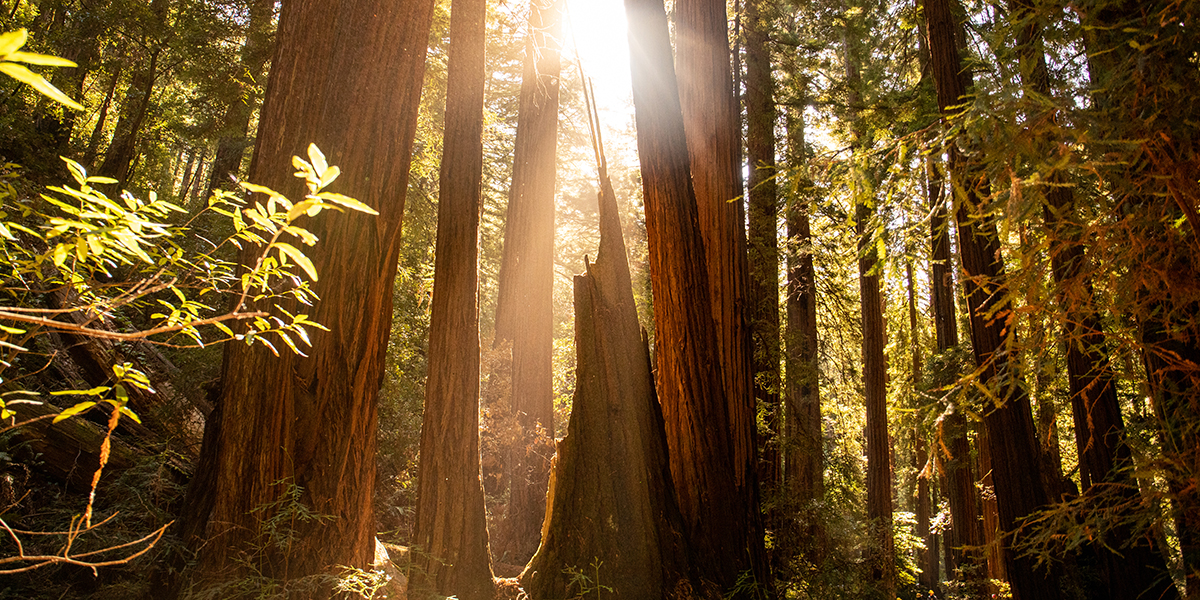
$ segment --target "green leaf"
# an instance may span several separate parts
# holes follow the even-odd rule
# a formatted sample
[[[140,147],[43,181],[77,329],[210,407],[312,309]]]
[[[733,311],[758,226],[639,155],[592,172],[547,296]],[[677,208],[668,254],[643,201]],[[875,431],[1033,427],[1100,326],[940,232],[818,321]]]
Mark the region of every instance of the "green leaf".
[[[379,214],[376,210],[358,200],[338,193],[328,192],[321,192],[315,196],[342,206],[346,208],[373,215]]]
[[[311,260],[298,249],[287,243],[279,242],[274,245],[281,253],[291,259],[306,272],[313,281],[318,281],[318,275],[314,265]]]
[[[105,184],[115,184],[120,182],[115,179],[109,177],[99,176],[91,176],[86,178],[86,183]]]
[[[239,182],[239,186],[253,193],[261,193],[273,198],[284,198],[284,195],[268,187],[246,182]]]
[[[86,401],[64,410],[53,419],[53,423],[57,423],[61,421],[81,413],[91,408],[98,403],[94,401]]]
[[[6,58],[6,60],[44,66],[75,67],[79,66],[74,62],[64,58],[48,55],[20,51],[16,51],[9,54]]]
[[[21,82],[28,84],[40,93],[72,109],[83,110],[83,106],[68,97],[40,75],[33,72],[24,66],[9,62],[0,62],[0,71]]]
[[[132,419],[141,425],[141,421],[137,414],[125,406],[120,406],[118,410],[119,410],[121,414],[127,416]]]
[[[310,143],[307,152],[310,163],[319,179],[324,180],[325,174],[329,167],[325,156],[319,148],[314,143]]]
[[[107,386],[99,386],[86,390],[72,390],[54,391],[50,394],[56,396],[63,395],[75,395],[98,396],[110,390],[111,388]]]
[[[22,28],[20,29],[0,34],[0,58],[5,57],[19,50],[26,42],[28,38],[28,33],[26,29]]]

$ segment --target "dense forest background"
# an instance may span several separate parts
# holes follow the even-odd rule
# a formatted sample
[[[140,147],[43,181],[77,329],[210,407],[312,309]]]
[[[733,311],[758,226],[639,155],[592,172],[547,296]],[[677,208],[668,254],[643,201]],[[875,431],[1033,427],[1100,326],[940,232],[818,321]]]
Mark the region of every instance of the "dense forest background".
[[[5,255],[0,325],[0,598],[519,598],[1184,598],[1200,598],[1200,319],[1197,3],[1181,0],[735,0],[515,1],[457,0],[12,0],[0,7],[0,217],[0,247]]]

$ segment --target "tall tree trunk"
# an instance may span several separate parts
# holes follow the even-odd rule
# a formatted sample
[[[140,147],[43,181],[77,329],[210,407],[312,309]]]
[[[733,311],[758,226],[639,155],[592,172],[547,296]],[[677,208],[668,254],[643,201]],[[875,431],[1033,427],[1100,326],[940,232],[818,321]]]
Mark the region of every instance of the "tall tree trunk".
[[[915,510],[917,523],[916,534],[924,542],[924,548],[919,551],[918,564],[920,570],[919,583],[927,589],[933,589],[939,582],[938,537],[931,529],[931,500],[930,484],[935,470],[927,467],[928,457],[926,434],[922,425],[922,419],[919,408],[914,406],[914,415],[915,425],[913,429],[914,447],[914,469],[917,473],[917,494]],[[923,365],[913,272],[913,266],[911,260],[905,264],[909,321],[912,388],[914,397],[922,385]],[[910,256],[916,252],[910,251]]]
[[[485,65],[484,61],[486,0],[456,0],[452,3],[447,81],[445,131],[439,185],[438,222],[430,332],[429,361],[421,439],[420,468],[414,541],[428,557],[420,563],[423,573],[414,579],[414,585],[466,600],[491,600],[494,590],[490,562],[479,449],[479,339],[477,306],[479,217],[482,198],[482,136]]]
[[[82,162],[90,168],[94,165],[98,150],[103,134],[110,106],[119,82],[122,70],[119,64],[113,68],[111,81],[107,89],[105,97],[98,110],[97,122],[92,131]]]
[[[809,215],[814,187],[808,173],[803,112],[807,101],[807,82],[797,82],[799,101],[787,112],[788,162],[798,179],[793,185],[795,192],[789,196],[786,210],[788,275],[786,309],[787,318],[785,366],[786,370],[784,459],[786,491],[803,513],[809,529],[804,537],[809,543],[806,553],[812,563],[819,565],[824,555],[824,528],[812,508],[824,495],[824,461],[817,347],[817,323],[812,235]],[[792,63],[790,69],[794,75],[797,70]]]
[[[980,205],[987,188],[955,146],[949,148],[951,174],[956,180],[952,189],[963,191],[955,199],[960,252],[964,274],[964,287],[970,315],[972,344],[981,384],[988,388],[995,403],[983,412],[992,463],[1000,525],[1005,531],[1013,531],[1021,520],[1045,504],[1047,497],[1041,481],[1040,454],[1028,396],[1022,390],[1008,364],[1005,325],[1011,314],[1004,291],[1005,275],[995,224]],[[946,115],[963,100],[972,84],[970,73],[965,68],[953,35],[959,26],[952,13],[950,0],[923,0],[939,109]],[[1005,552],[1006,570],[1016,600],[1056,599],[1060,596],[1057,581],[1044,571],[1035,571],[1032,558]]]
[[[216,189],[237,189],[231,178],[240,169],[245,151],[253,142],[248,138],[250,120],[260,100],[255,91],[263,79],[266,62],[270,57],[273,39],[274,0],[252,0],[249,9],[249,19],[245,34],[246,40],[241,50],[238,76],[229,84],[238,91],[236,96],[227,108],[221,122],[222,134],[218,142],[204,196],[209,198]]]
[[[759,540],[763,533],[758,511],[758,485],[756,473],[756,409],[753,390],[752,352],[747,317],[748,271],[740,154],[740,112],[732,76],[726,4],[723,0],[682,0],[676,3],[676,30],[679,101],[683,117],[689,163],[708,280],[712,319],[716,327],[716,349],[729,428],[731,460],[737,493],[751,509],[745,535]],[[764,566],[765,557],[756,555],[749,558],[751,564]],[[761,542],[749,544],[753,552],[762,552]],[[765,577],[765,570],[755,574]]]
[[[734,440],[753,439],[747,422],[734,429],[724,386],[718,332],[713,318],[708,272],[694,267],[707,262],[690,170],[688,150],[662,0],[626,0],[635,113],[646,213],[650,274],[655,303],[656,383],[664,415],[672,473],[688,538],[701,572],[721,590],[731,589],[741,573],[751,571],[760,582],[765,582],[763,540],[756,525],[757,506],[739,481]]]
[[[526,450],[537,435],[554,435],[552,374],[556,163],[563,0],[534,0],[531,4],[514,155],[513,171],[505,228],[504,251],[500,268],[495,341],[512,340],[512,378],[510,407],[522,429],[522,435],[509,451],[510,491],[502,543],[512,561],[525,564],[537,548],[546,502],[545,481],[529,472],[537,466],[526,461]]]
[[[1050,240],[1051,267],[1063,321],[1063,336],[1067,349],[1067,366],[1082,493],[1095,493],[1104,488],[1091,489],[1094,484],[1113,483],[1118,497],[1136,504],[1140,501],[1137,483],[1132,477],[1133,463],[1132,453],[1125,443],[1125,427],[1118,399],[1113,369],[1105,348],[1105,337],[1097,312],[1085,249],[1075,225],[1076,202],[1073,188],[1064,184],[1062,175],[1054,173],[1046,190],[1043,217]],[[1165,566],[1160,555],[1141,543],[1113,552],[1114,542],[1124,543],[1134,537],[1127,527],[1122,527],[1112,534],[1110,542],[1091,545],[1101,564],[1107,591],[1113,599],[1130,599],[1145,595],[1156,598],[1177,597],[1178,593],[1171,581],[1163,575]],[[1031,0],[1008,0],[1013,20],[1019,26],[1017,44],[1022,82],[1025,89],[1043,97],[1051,97],[1048,66],[1042,45],[1042,28]],[[1055,116],[1031,110],[1026,114],[1029,121],[1050,125]],[[1057,140],[1045,139],[1040,141],[1048,162],[1056,159],[1050,154]]]
[[[754,395],[756,404],[765,408],[769,438],[762,441],[763,453],[760,469],[761,482],[773,490],[779,479],[779,462],[780,346],[778,218],[778,202],[775,178],[775,132],[776,116],[772,70],[768,42],[772,27],[771,4],[763,0],[747,0],[745,19],[747,154],[749,165],[749,229],[748,238],[750,327],[752,331],[753,351]]]
[[[133,74],[123,100],[120,115],[116,124],[112,140],[105,154],[105,158],[97,170],[98,175],[114,178],[118,180],[118,187],[123,189],[126,185],[136,154],[138,139],[150,107],[155,83],[157,79],[158,62],[162,49],[153,49],[146,64]],[[164,0],[155,0],[156,4]]]
[[[378,395],[391,321],[393,282],[433,1],[383,2],[379,0],[296,0],[283,4],[276,49],[250,179],[296,198],[303,197],[303,183],[293,176],[290,158],[315,141],[343,170],[334,188],[377,209],[379,216],[325,213],[309,227],[322,241],[308,254],[323,277],[311,285],[321,299],[311,317],[332,330],[312,332],[310,357],[286,354],[277,357],[259,345],[230,344],[226,349],[217,415],[210,416],[202,456],[185,501],[192,507],[181,530],[198,532],[187,544],[199,551],[197,583],[239,578],[248,556],[263,577],[292,578],[325,572],[331,565],[368,566],[374,554],[373,498]],[[300,492],[297,501],[314,513],[336,517],[293,524],[294,539],[289,547],[262,544],[262,520],[278,509],[292,509],[287,491]],[[345,110],[345,90],[355,90],[355,111]]]
[[[567,436],[559,443],[542,543],[520,579],[525,590],[533,599],[564,598],[581,591],[572,581],[574,571],[588,576],[594,584],[608,587],[603,597],[628,598],[665,598],[690,584],[685,541],[673,490],[661,413],[655,394],[647,342],[639,327],[615,197],[605,170],[601,166],[600,221],[600,246],[596,262],[587,266],[587,273],[575,277],[577,382]]]
[[[878,586],[884,598],[893,599],[897,593],[892,529],[893,509],[892,503],[891,450],[888,429],[887,404],[887,364],[884,350],[886,337],[880,281],[881,269],[873,227],[874,191],[864,150],[870,144],[862,128],[859,113],[863,106],[859,60],[851,28],[848,24],[843,32],[843,56],[848,97],[855,177],[855,227],[858,238],[858,269],[861,310],[863,383],[866,422],[867,486],[867,513],[869,524],[868,566],[872,582]]]

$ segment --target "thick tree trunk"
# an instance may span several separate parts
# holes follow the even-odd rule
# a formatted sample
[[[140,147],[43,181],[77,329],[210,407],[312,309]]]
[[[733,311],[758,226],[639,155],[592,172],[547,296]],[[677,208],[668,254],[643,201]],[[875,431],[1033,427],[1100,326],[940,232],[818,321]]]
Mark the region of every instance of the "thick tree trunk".
[[[266,63],[270,57],[273,43],[272,29],[275,0],[252,0],[249,10],[249,19],[245,33],[246,39],[241,51],[239,75],[230,85],[239,91],[226,109],[222,122],[222,135],[218,142],[204,195],[209,198],[216,189],[237,189],[233,179],[241,167],[245,150],[254,143],[248,137],[250,120],[260,101],[254,90],[261,85]]]
[[[776,116],[772,70],[768,41],[771,30],[771,4],[763,0],[746,0],[745,26],[747,141],[747,158],[749,162],[749,230],[748,237],[750,326],[752,330],[754,387],[755,403],[766,409],[768,438],[761,443],[763,451],[760,468],[761,481],[769,489],[774,489],[779,479],[779,412],[781,384],[780,356],[778,206],[775,165],[775,132]]]
[[[521,436],[509,451],[510,492],[501,544],[512,562],[525,564],[537,548],[546,502],[546,481],[533,472],[541,468],[526,461],[526,449],[538,435],[553,437],[553,295],[555,224],[555,194],[561,38],[564,0],[536,0],[531,2],[512,177],[505,228],[504,251],[499,274],[495,343],[512,340],[512,377],[510,407],[522,429]]]
[[[541,546],[521,577],[522,586],[532,599],[567,598],[585,591],[572,581],[576,572],[609,589],[595,597],[665,599],[690,586],[685,540],[671,479],[663,421],[655,394],[647,343],[639,327],[624,243],[612,186],[601,169],[600,218],[601,242],[596,262],[587,266],[587,274],[575,276],[577,383],[567,436],[559,443]]]
[[[211,416],[209,425],[220,433],[206,437],[198,472],[211,474],[196,478],[190,488],[188,522],[195,518],[201,526],[185,524],[181,530],[201,532],[186,542],[199,551],[197,583],[239,577],[247,559],[265,577],[294,578],[323,572],[335,565],[366,567],[373,559],[375,524],[373,516],[377,399],[391,321],[393,282],[432,6],[431,0],[384,2],[377,0],[298,0],[283,4],[276,51],[250,178],[294,198],[302,197],[303,183],[292,175],[291,158],[315,141],[343,170],[333,188],[375,207],[379,216],[324,213],[309,226],[322,242],[308,254],[323,277],[312,286],[321,299],[311,316],[332,331],[313,331],[309,358],[285,353],[277,358],[261,346],[227,345],[217,419]],[[313,513],[335,517],[291,524],[295,537],[288,548],[263,543],[263,520],[293,507],[286,492],[299,492],[298,502]],[[345,90],[355,90],[355,111],[345,110]]]
[[[735,440],[752,439],[749,423],[732,424],[724,384],[718,333],[713,318],[708,272],[695,266],[706,264],[706,255],[692,183],[687,146],[664,9],[661,0],[626,0],[635,112],[646,214],[650,272],[655,304],[657,387],[664,415],[673,478],[689,542],[701,572],[717,586],[716,592],[731,589],[741,573],[751,571],[760,583],[765,582],[763,540],[756,525],[758,507],[738,477]]]
[[[988,388],[992,397],[984,413],[1001,529],[1012,532],[1021,520],[1045,504],[1047,497],[1041,481],[1041,459],[1029,401],[1008,364],[1005,325],[1011,315],[1003,289],[1006,279],[995,224],[980,205],[983,196],[977,186],[986,190],[957,148],[950,147],[950,171],[956,180],[953,189],[964,191],[956,199],[956,218],[975,361],[980,370],[980,383]],[[924,0],[932,68],[935,78],[939,107],[945,115],[963,100],[971,84],[970,72],[964,68],[953,34],[959,26],[951,11],[951,0]],[[1060,596],[1057,581],[1044,571],[1034,571],[1032,557],[1019,557],[1013,552],[1005,552],[1006,571],[1016,600],[1056,599]]]
[[[439,184],[438,224],[430,331],[429,361],[422,429],[415,541],[428,558],[420,561],[421,573],[414,577],[413,585],[465,600],[491,600],[494,590],[489,554],[479,448],[479,340],[477,307],[479,214],[482,200],[482,144],[486,0],[457,0],[452,4],[448,66],[444,145]]]
[[[747,248],[740,162],[740,113],[732,77],[726,9],[724,0],[682,0],[676,4],[676,30],[678,85],[692,182],[705,253],[712,318],[716,325],[718,355],[731,437],[731,458],[739,493],[757,507],[758,495],[756,479],[756,409],[753,391],[752,351],[747,320]],[[759,537],[763,533],[755,509],[750,536]]]

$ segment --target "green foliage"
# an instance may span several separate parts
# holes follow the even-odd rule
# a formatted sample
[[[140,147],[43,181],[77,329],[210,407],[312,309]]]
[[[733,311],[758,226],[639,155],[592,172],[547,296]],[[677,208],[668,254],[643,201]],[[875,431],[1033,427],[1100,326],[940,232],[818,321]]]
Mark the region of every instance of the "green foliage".
[[[590,566],[586,568],[568,567],[563,571],[569,578],[567,587],[568,591],[574,589],[578,591],[568,600],[586,600],[590,598],[600,599],[603,592],[613,593],[613,589],[601,583],[600,570],[604,562],[595,556]]]
[[[59,103],[76,110],[83,110],[83,106],[68,97],[43,77],[19,63],[34,65],[73,67],[77,66],[74,62],[62,58],[41,54],[21,51],[28,38],[28,32],[24,29],[17,30],[0,34],[0,71],[16,80],[29,85],[41,94]]]

